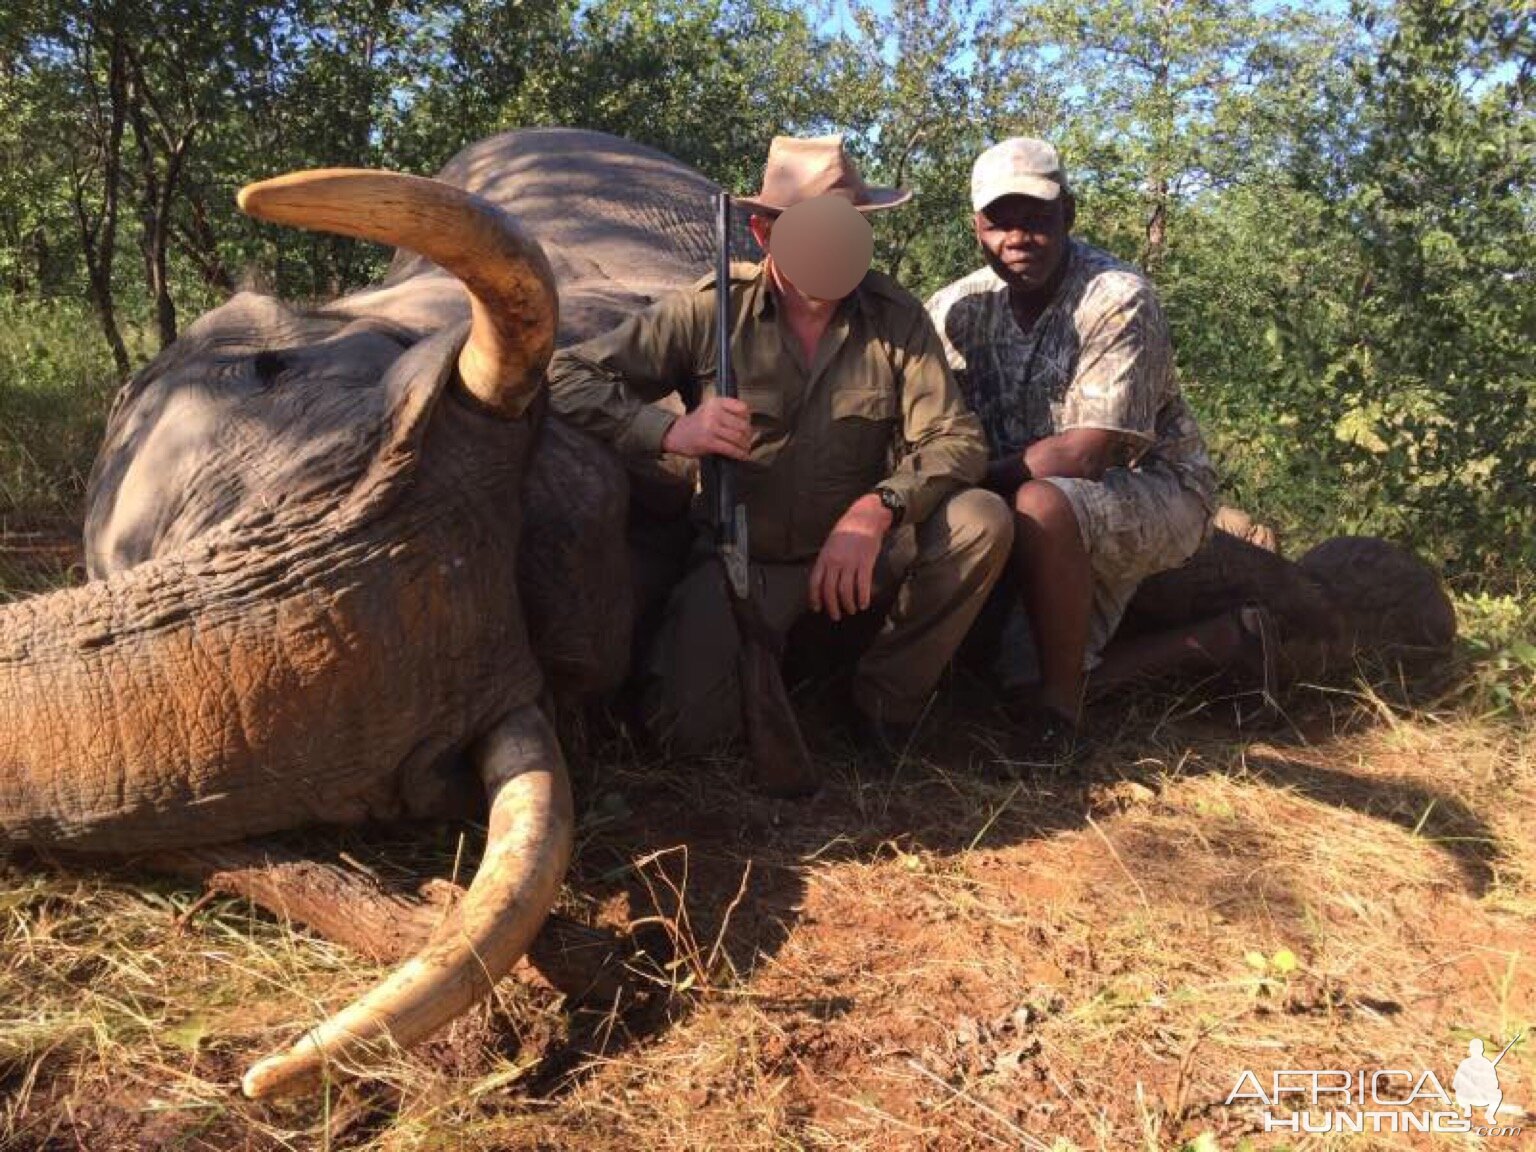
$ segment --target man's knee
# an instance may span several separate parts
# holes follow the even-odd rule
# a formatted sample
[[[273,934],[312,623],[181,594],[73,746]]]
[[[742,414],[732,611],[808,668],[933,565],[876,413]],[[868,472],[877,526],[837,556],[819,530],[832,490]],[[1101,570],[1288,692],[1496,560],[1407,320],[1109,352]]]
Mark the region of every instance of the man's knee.
[[[1013,510],[1025,522],[1023,526],[1054,541],[1062,543],[1081,539],[1081,531],[1076,513],[1068,496],[1056,485],[1046,480],[1030,480],[1020,487],[1014,497]]]
[[[972,488],[956,493],[945,501],[935,513],[942,521],[944,528],[943,548],[945,552],[971,554],[986,557],[1006,557],[1012,543],[1014,528],[1014,519],[1005,501],[995,493],[984,489]]]
[[[671,592],[662,619],[643,662],[640,699],[648,730],[659,744],[685,754],[704,753],[731,737],[739,726],[739,692],[735,680],[739,641],[721,565],[710,563],[695,566]]]

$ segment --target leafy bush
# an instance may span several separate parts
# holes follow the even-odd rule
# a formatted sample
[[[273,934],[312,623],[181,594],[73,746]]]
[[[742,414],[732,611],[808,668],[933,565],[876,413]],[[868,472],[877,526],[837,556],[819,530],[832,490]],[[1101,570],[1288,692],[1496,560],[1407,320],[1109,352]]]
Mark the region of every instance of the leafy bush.
[[[1474,664],[1469,682],[1479,712],[1524,717],[1536,716],[1536,604],[1526,597],[1480,594],[1458,598],[1457,607],[1462,637]]]

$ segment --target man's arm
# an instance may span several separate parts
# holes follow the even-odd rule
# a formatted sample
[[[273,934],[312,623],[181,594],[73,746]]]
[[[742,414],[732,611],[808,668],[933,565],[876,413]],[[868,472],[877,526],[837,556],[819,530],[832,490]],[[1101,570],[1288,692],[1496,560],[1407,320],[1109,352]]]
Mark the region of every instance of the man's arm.
[[[712,312],[708,295],[695,289],[669,295],[601,336],[554,354],[548,373],[552,409],[573,424],[614,445],[622,454],[654,457],[665,451],[692,457],[715,454],[744,458],[750,446],[750,414],[742,402],[712,397],[681,418],[651,404],[701,377],[707,356]]]
[[[1074,428],[1032,443],[1022,452],[1009,453],[989,461],[983,486],[1008,497],[1028,479],[1050,477],[1072,477],[1100,480],[1108,469],[1126,462],[1135,448],[1122,433],[1093,428]]]
[[[995,459],[988,465],[987,486],[1008,496],[1027,479],[1055,476],[1100,480],[1109,468],[1126,465],[1155,440],[1157,416],[1172,377],[1172,349],[1166,323],[1150,285],[1138,280],[1129,287],[1106,291],[1106,301],[1084,338],[1072,384],[1065,399],[1062,433],[1036,441],[1024,451]]]
[[[982,479],[987,459],[985,439],[979,421],[967,406],[949,366],[938,334],[926,314],[919,311],[911,333],[895,348],[895,365],[900,382],[904,438],[907,449],[891,475],[878,486],[895,492],[905,505],[904,522],[923,523],[945,497]]]
[[[967,407],[949,368],[938,335],[925,313],[920,312],[912,331],[897,345],[893,362],[901,392],[904,437],[908,449],[892,474],[876,486],[894,492],[903,506],[903,522],[922,523],[946,496],[983,478],[987,450],[979,422]],[[874,565],[884,537],[895,524],[895,515],[872,493],[858,497],[833,527],[811,570],[809,592],[810,608],[827,612],[833,621],[869,608],[872,598]]]

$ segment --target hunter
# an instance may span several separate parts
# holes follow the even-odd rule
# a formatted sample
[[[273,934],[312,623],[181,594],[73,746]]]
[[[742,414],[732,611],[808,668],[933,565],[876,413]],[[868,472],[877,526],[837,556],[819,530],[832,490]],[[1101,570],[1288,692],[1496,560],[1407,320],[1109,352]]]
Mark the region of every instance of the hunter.
[[[920,302],[882,273],[868,269],[869,215],[908,202],[910,191],[866,185],[837,137],[773,139],[759,192],[738,198],[763,261],[730,265],[730,350],[740,399],[717,397],[714,275],[659,301],[604,335],[556,354],[549,371],[552,409],[630,456],[734,459],[748,526],[752,581],[767,625],[782,636],[808,611],[840,622],[889,604],[878,634],[860,659],[852,686],[856,726],[883,751],[905,747],[940,677],[1006,565],[1014,525],[1003,499],[978,487],[988,456],[981,428],[956,386],[941,342]],[[688,568],[667,596],[658,627],[638,667],[641,709],[649,730],[676,753],[707,753],[739,736],[743,723],[736,678],[739,639],[721,566],[711,561],[708,531],[699,531]],[[774,244],[779,218],[803,222],[792,244]],[[681,416],[655,403],[675,392],[687,405]],[[849,262],[863,240],[862,267]]]

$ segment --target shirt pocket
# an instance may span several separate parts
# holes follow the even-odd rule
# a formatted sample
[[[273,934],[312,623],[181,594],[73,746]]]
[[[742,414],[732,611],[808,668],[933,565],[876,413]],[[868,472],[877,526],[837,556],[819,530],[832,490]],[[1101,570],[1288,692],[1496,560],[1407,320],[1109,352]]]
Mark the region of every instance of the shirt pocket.
[[[894,455],[901,412],[899,397],[893,380],[865,379],[838,388],[829,399],[830,419],[821,456],[824,475],[832,487],[846,491],[871,487],[889,475]]]
[[[831,413],[834,422],[850,419],[855,419],[878,423],[894,421],[900,413],[895,387],[877,382],[869,382],[855,387],[839,389],[833,394],[831,402]]]
[[[784,397],[782,389],[770,382],[746,382],[738,381],[737,390],[739,398],[746,403],[751,413],[754,428],[760,425],[779,425],[783,423],[784,409]]]

